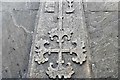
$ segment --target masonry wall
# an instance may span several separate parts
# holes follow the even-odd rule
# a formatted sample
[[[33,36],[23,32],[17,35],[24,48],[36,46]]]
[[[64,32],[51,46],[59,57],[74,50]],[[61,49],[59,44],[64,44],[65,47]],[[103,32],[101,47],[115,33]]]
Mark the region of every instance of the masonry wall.
[[[22,2],[3,2],[2,5],[2,39],[1,37],[2,43],[2,77],[5,78],[24,78],[26,75],[28,67],[28,65],[30,50],[31,47],[33,34],[35,26],[35,21],[38,9],[39,9],[39,2],[35,3],[36,2],[28,2],[30,3]],[[91,57],[90,61],[91,65],[91,69],[92,73],[91,72],[92,77],[98,78],[101,77],[118,77],[118,30],[118,3],[116,2],[106,2],[108,3],[100,2],[89,2],[85,3],[84,1],[84,7],[86,23],[89,38],[90,46]],[[1,53],[0,55],[1,57]]]
[[[26,75],[27,69],[28,69],[28,65],[30,50],[32,41],[33,33],[35,26],[35,21],[37,13],[37,11],[39,7],[39,3],[34,3],[36,2],[31,3],[21,2],[6,2],[2,3],[2,77],[5,78],[19,78],[23,77],[23,79]]]
[[[91,69],[93,73],[92,74],[93,77],[98,78],[105,78],[103,77],[110,78],[114,78],[118,77],[118,20],[119,22],[118,15],[118,3],[116,2],[89,2],[84,4],[85,10],[86,23],[88,31],[89,40],[90,44],[91,58],[91,63],[92,67]]]

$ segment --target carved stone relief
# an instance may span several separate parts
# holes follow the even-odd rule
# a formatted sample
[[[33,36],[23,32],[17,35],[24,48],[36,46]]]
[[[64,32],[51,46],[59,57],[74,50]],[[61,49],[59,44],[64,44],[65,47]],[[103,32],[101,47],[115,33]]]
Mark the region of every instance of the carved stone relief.
[[[57,62],[58,66],[55,68],[52,67],[52,64],[54,63],[50,63],[50,67],[49,65],[48,70],[46,70],[46,72],[49,76],[51,78],[56,78],[58,76],[60,79],[63,75],[65,79],[66,78],[70,78],[71,76],[74,72],[70,62],[67,63],[67,67],[66,68],[61,65],[64,64],[64,60],[62,58],[62,54],[65,53],[76,54],[77,56],[76,58],[72,58],[73,61],[77,63],[82,64],[84,60],[85,62],[86,58],[85,60],[86,56],[84,53],[87,51],[83,48],[85,48],[84,42],[82,41],[81,40],[81,45],[79,46],[77,46],[78,40],[77,42],[77,40],[73,41],[71,41],[71,37],[73,33],[73,31],[68,29],[63,29],[63,28],[59,30],[60,29],[55,28],[57,29],[53,29],[48,33],[51,41],[53,41],[55,36],[56,37],[57,37],[56,43],[57,42],[59,46],[59,49],[52,49],[51,47],[47,48],[46,49],[44,45],[50,45],[49,41],[45,40],[43,40],[41,39],[40,41],[36,42],[36,46],[34,47],[36,47],[35,51],[37,54],[37,56],[35,56],[35,61],[39,64],[45,63],[45,62],[49,60],[49,59],[44,57],[45,52],[46,53],[51,54],[53,52],[59,53],[58,54],[58,58]],[[67,49],[63,49],[62,47],[62,43],[64,43],[64,39],[62,38],[67,37],[67,41],[70,41],[72,45],[76,45],[75,47],[72,47]]]
[[[67,14],[72,13],[73,13],[75,9],[74,10],[73,3],[75,1],[71,0],[67,0],[68,6],[67,11],[66,9],[66,13],[69,13]]]
[[[52,13],[54,13],[55,6],[55,2],[53,1],[51,2],[45,2],[45,12]]]
[[[55,29],[55,27],[50,29],[46,32],[45,33],[48,38],[43,38],[38,35],[42,35],[39,32],[40,28],[38,27],[39,30],[38,31],[36,35],[36,38],[33,53],[35,54],[34,57],[34,62],[37,63],[38,67],[40,65],[46,64],[50,59],[49,57],[45,57],[46,54],[48,54],[48,56],[51,56],[51,54],[56,53],[58,57],[57,56],[57,61],[55,63],[51,62],[49,64],[45,70],[45,72],[49,78],[63,78],[61,77],[67,78],[71,78],[73,74],[75,74],[74,68],[71,63],[71,62],[67,62],[62,58],[64,57],[63,54],[71,55],[71,56],[71,60],[74,64],[79,65],[79,67],[84,63],[82,62],[86,61],[86,54],[87,50],[86,49],[85,42],[84,40],[79,38],[80,37],[76,38],[73,37],[75,33],[74,29],[65,27],[63,25],[63,20],[64,18],[63,13],[66,14],[75,14],[73,13],[75,10],[73,6],[74,1],[72,0],[66,0],[66,4],[68,5],[66,10],[64,12],[62,9],[63,3],[62,5],[62,0],[58,3],[59,5],[59,10],[57,19],[58,19],[57,27]],[[53,13],[56,5],[53,3],[49,3],[45,3],[45,9],[47,13],[56,14],[54,13]],[[55,44],[51,43],[54,42],[56,43],[58,47],[53,47],[51,46]],[[53,67],[53,64],[57,64],[57,66],[55,67]],[[72,45],[71,46],[65,47],[63,47],[68,45]],[[47,6],[52,4],[52,7],[50,5],[49,7]],[[76,55],[74,58],[72,55]],[[63,43],[68,42],[68,44]],[[39,40],[38,38],[39,36]],[[66,66],[63,66],[64,65]]]

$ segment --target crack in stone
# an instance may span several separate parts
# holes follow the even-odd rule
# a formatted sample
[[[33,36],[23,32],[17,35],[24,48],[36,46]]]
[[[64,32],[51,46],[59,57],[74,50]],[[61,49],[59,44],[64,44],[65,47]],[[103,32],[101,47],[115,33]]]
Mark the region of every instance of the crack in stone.
[[[119,10],[85,10],[85,13],[98,12],[102,12],[100,13],[105,12],[120,12]]]
[[[33,34],[33,31],[31,31],[31,32],[24,27],[25,26],[19,25],[18,24],[15,19],[13,13],[11,11],[11,15],[14,25],[18,28],[22,28],[26,33]]]
[[[15,9],[12,10],[17,11],[38,11],[40,9],[33,9],[21,10],[13,8]]]

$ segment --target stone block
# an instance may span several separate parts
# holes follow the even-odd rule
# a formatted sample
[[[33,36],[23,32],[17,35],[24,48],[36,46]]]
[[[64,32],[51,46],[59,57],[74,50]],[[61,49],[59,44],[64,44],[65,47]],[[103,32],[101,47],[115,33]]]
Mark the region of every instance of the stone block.
[[[35,28],[35,21],[37,13],[37,10],[30,10],[27,7],[25,2],[23,3],[14,3],[10,2],[8,3],[3,3],[2,8],[2,77],[5,78],[24,78],[26,76],[28,68],[29,57],[31,48],[32,41],[34,28]],[[32,3],[31,5],[30,3],[31,7],[32,9]],[[37,7],[37,4],[36,5]],[[35,7],[33,8],[34,9]]]
[[[89,33],[91,48],[90,46],[91,54],[92,68],[94,75],[95,78],[101,78],[101,77],[103,78],[108,77],[117,78],[118,76],[118,12],[89,12],[91,13],[86,13],[86,18],[88,33]]]

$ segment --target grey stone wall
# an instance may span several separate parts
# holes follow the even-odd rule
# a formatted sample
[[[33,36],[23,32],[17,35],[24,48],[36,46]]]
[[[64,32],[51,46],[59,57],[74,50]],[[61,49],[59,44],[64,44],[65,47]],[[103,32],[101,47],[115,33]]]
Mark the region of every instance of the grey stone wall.
[[[2,40],[2,49],[0,53],[0,57],[2,51],[2,77],[5,78],[14,78],[25,77],[27,72],[28,66],[29,57],[32,40],[34,28],[35,28],[35,21],[37,13],[39,6],[39,2],[35,3],[36,2],[28,2],[30,3],[22,2],[6,2],[2,3],[2,13],[0,10],[0,14],[2,14],[2,24],[2,34],[0,38],[0,40]],[[89,38],[91,55],[91,61],[90,59],[91,65],[92,77],[98,78],[101,77],[118,77],[118,30],[118,3],[116,2],[106,2],[108,3],[100,2],[84,2],[84,6],[86,23]]]
[[[92,67],[93,77],[98,78],[103,78],[108,77],[117,78],[118,76],[118,3],[116,2],[106,2],[108,3],[102,2],[89,2],[84,4],[85,7],[86,23],[88,31],[89,40],[91,47],[90,45],[91,57],[91,61]]]
[[[32,40],[33,33],[35,26],[35,21],[37,13],[38,7],[39,7],[39,3],[34,3],[16,2],[3,2],[2,5],[2,64],[2,77],[5,78],[14,78],[25,77],[28,67],[29,56]]]

